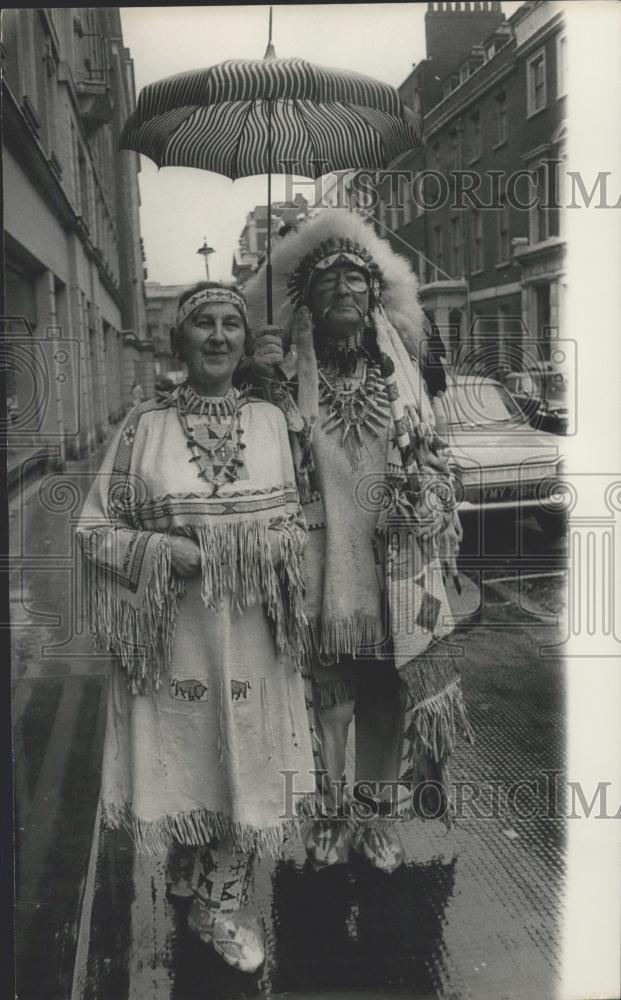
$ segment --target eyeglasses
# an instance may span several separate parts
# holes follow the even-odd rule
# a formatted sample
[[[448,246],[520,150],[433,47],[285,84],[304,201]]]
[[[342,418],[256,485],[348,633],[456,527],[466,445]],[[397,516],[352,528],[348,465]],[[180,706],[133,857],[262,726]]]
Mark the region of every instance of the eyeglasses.
[[[361,293],[367,291],[369,287],[367,279],[363,272],[356,270],[350,271],[328,271],[316,280],[315,287],[325,291],[334,291],[342,279],[349,290],[353,292]]]

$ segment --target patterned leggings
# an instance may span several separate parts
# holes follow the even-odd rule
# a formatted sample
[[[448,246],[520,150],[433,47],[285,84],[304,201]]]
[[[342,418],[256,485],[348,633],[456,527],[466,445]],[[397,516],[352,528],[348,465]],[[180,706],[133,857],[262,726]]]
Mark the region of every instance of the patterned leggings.
[[[230,842],[224,839],[213,839],[208,846],[185,845],[174,841],[169,849],[166,864],[166,881],[169,887],[184,885],[204,907],[226,913],[235,912],[246,905],[255,855],[236,850]]]

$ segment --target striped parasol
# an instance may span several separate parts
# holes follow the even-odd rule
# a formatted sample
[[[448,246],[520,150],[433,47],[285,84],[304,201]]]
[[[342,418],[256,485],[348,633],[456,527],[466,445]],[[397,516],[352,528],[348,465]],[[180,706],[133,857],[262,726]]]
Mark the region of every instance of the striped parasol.
[[[353,72],[321,67],[298,58],[277,58],[271,41],[272,17],[270,9],[270,37],[263,60],[229,60],[212,67],[179,74],[146,86],[140,93],[135,112],[126,120],[119,146],[144,154],[160,166],[185,166],[209,170],[235,179],[260,174],[268,174],[268,239],[267,244],[268,322],[271,322],[271,174],[294,174],[313,178],[341,169],[379,169],[387,167],[398,155],[422,143],[420,122],[402,103],[396,90],[384,83]]]

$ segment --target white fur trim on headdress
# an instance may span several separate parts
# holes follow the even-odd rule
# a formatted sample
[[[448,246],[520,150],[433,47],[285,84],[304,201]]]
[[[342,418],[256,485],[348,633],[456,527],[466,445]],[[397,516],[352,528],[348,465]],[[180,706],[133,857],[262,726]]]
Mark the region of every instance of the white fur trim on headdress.
[[[179,327],[189,315],[197,308],[203,304],[221,302],[233,304],[240,312],[248,324],[248,315],[245,301],[236,290],[222,287],[210,287],[212,288],[201,289],[184,301],[178,310],[176,322]]]
[[[343,209],[326,209],[285,236],[274,248],[272,255],[272,278],[274,323],[288,330],[294,309],[288,294],[288,284],[293,274],[305,258],[314,252],[325,241],[348,239],[366,250],[381,274],[382,282],[381,301],[387,317],[398,333],[408,352],[417,358],[420,354],[419,345],[424,339],[424,315],[418,300],[418,281],[407,260],[394,252],[389,243],[378,236],[373,227],[357,214]],[[244,287],[251,329],[255,329],[266,322],[266,291],[265,268],[263,267]]]

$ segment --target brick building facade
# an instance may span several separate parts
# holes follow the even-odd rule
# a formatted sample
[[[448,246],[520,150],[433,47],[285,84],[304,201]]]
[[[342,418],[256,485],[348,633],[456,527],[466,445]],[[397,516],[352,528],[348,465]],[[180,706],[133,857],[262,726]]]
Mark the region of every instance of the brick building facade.
[[[429,3],[426,15],[427,58],[416,66],[399,90],[405,104],[424,116],[425,148],[399,158],[391,167],[415,178],[413,186],[404,178],[400,183],[401,207],[396,197],[396,179],[383,183],[375,217],[378,232],[389,239],[397,251],[410,257],[420,279],[422,302],[430,320],[439,328],[447,346],[484,352],[488,370],[503,362],[515,368],[531,361],[529,342],[534,339],[544,357],[550,354],[550,341],[562,330],[565,292],[562,187],[564,171],[567,64],[562,4],[527,1],[506,21],[498,4]]]
[[[62,465],[66,457],[76,457],[101,442],[129,406],[131,385],[135,378],[149,394],[153,386],[152,345],[147,341],[143,252],[139,226],[138,154],[117,151],[120,129],[135,105],[133,66],[129,51],[123,45],[119,8],[6,9],[3,14],[3,135],[5,258],[4,324],[10,464],[17,465],[44,450],[51,465]]]

